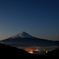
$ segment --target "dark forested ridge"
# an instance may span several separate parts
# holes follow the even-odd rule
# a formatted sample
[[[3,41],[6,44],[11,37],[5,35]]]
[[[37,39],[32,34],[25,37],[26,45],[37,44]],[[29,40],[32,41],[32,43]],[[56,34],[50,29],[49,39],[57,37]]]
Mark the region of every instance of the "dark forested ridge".
[[[48,53],[43,55],[38,55],[30,54],[25,51],[21,49],[19,49],[15,47],[8,46],[0,43],[0,57],[5,58],[9,58],[7,59],[12,58],[19,58],[17,59],[28,58],[26,59],[34,57],[32,58],[40,58],[38,59],[43,58],[48,58],[46,57],[51,58],[53,57],[54,58],[59,58],[59,48]]]
[[[2,57],[10,59],[8,58],[20,58],[18,59],[22,58],[20,59],[25,58],[29,58],[33,57],[33,58],[39,55],[33,56],[35,55],[30,54],[27,52],[21,49],[19,49],[15,47],[13,47],[3,44],[0,43],[0,55],[1,53],[0,57],[4,58]]]

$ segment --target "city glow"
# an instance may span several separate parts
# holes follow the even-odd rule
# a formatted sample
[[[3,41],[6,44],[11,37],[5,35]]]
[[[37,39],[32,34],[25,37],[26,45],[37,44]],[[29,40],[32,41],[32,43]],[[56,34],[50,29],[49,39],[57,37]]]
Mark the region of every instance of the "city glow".
[[[29,53],[34,54],[35,49],[29,48],[25,48],[27,49],[23,49]]]

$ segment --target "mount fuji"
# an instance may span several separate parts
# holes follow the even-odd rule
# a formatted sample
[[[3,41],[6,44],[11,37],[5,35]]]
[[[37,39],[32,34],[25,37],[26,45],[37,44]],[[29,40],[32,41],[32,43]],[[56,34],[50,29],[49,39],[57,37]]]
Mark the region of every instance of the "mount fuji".
[[[13,46],[24,47],[34,47],[32,46],[40,47],[44,47],[53,46],[57,46],[57,44],[53,41],[45,39],[37,38],[25,32],[20,32],[20,33],[10,37],[1,41],[1,43],[2,43]]]
[[[36,37],[32,36],[29,34],[23,31],[24,32],[21,32],[18,34],[11,37],[12,38],[19,38],[17,37],[24,38],[34,38]]]

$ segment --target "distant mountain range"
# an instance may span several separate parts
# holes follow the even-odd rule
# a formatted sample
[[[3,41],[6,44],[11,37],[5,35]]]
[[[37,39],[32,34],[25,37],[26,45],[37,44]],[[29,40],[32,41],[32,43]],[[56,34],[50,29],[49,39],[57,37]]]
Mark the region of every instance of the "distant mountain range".
[[[53,41],[44,39],[38,38],[35,37],[25,32],[20,32],[20,33],[13,36],[9,38],[2,40],[1,43],[4,43],[9,45],[16,46],[25,47],[23,46],[28,47],[34,47],[32,46],[43,47],[53,46],[57,46],[57,44]]]

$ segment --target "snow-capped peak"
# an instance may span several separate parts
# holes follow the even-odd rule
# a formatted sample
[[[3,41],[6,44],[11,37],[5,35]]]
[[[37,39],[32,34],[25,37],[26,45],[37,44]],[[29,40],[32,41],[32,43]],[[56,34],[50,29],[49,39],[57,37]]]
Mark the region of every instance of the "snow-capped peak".
[[[24,32],[21,32],[18,34],[11,37],[11,38],[15,38],[19,37],[24,38],[34,38],[34,37],[23,31]]]

